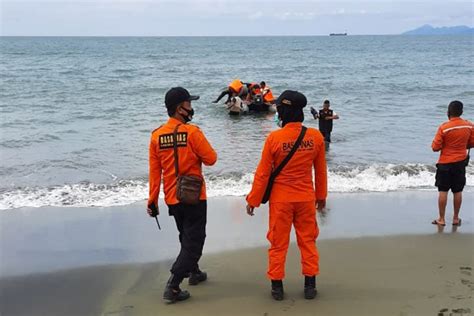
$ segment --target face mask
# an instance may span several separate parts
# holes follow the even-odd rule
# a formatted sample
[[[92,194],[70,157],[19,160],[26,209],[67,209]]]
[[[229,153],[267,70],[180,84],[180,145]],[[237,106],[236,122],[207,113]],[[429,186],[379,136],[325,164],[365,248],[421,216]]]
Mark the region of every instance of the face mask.
[[[183,107],[182,109],[186,111],[187,112],[187,116],[184,117],[184,119],[186,123],[191,121],[193,116],[194,116],[194,109],[189,110]]]
[[[282,126],[282,122],[279,117],[278,112],[276,112],[274,116],[274,121],[277,126],[281,128]]]

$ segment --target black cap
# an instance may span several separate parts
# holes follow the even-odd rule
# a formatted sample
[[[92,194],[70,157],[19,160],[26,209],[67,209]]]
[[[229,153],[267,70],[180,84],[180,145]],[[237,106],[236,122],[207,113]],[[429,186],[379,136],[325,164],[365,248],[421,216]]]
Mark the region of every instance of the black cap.
[[[307,100],[305,96],[301,93],[297,91],[289,90],[285,90],[278,98],[276,101],[276,105],[278,106],[282,105],[285,106],[289,106],[303,108],[307,105]]]
[[[191,95],[190,94],[187,90],[182,87],[173,87],[166,93],[165,98],[165,104],[167,108],[174,106],[185,101],[199,100],[199,96],[195,96]]]

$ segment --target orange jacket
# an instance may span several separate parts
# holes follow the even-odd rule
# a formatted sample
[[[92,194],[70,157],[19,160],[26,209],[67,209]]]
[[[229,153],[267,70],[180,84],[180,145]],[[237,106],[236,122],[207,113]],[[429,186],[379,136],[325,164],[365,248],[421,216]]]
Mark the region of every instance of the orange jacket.
[[[318,130],[312,128],[308,128],[305,136],[299,148],[291,159],[276,178],[274,184],[270,198],[270,202],[300,202],[326,199],[327,193],[327,172],[325,156],[325,147],[324,140],[321,134]],[[291,149],[292,145],[297,139],[302,127],[301,123],[294,122],[288,123],[281,129],[271,132],[267,138],[263,150],[261,160],[256,171],[251,192],[248,194],[247,199],[248,204],[254,207],[259,207],[266,188],[268,180],[273,168],[279,165],[284,159]],[[314,166],[315,184],[313,184],[312,169]]]
[[[171,205],[178,204],[179,202],[176,197],[176,184],[177,180],[175,174],[174,160],[173,133],[176,125],[180,124],[177,137],[178,143],[179,171],[180,175],[198,175],[202,177],[202,162],[206,165],[213,165],[217,159],[216,153],[209,143],[200,129],[196,126],[188,124],[184,124],[176,119],[170,118],[167,123],[156,129],[152,132],[149,150],[149,192],[148,205],[152,203],[157,203],[160,188],[162,173],[164,186],[165,200],[166,204]],[[206,195],[205,184],[203,184],[200,200],[206,200]]]
[[[459,117],[455,117],[442,124],[438,129],[432,144],[433,151],[441,151],[438,163],[442,164],[447,163],[459,162],[465,159],[467,155],[466,147],[474,147],[474,125],[470,122]]]
[[[266,86],[263,90],[263,98],[265,103],[272,103],[274,100],[274,96],[273,96],[271,88],[268,86]]]
[[[233,91],[233,92],[237,94],[240,93],[241,90],[243,86],[242,82],[238,79],[234,79],[229,85],[229,89]]]

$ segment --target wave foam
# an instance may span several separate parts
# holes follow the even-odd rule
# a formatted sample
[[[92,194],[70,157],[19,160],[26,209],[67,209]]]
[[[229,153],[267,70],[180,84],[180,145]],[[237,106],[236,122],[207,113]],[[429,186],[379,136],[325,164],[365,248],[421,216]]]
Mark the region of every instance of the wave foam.
[[[0,193],[0,210],[5,210],[26,207],[58,206],[65,207],[104,207],[122,205],[126,205],[145,200],[148,193],[148,182],[143,179],[136,180],[122,180],[109,184],[82,183],[44,188],[20,188]],[[435,190],[434,183],[435,168],[429,165],[415,164],[397,165],[389,164],[387,165],[378,165],[350,167],[338,167],[329,170],[328,184],[330,192],[382,192],[406,190]],[[208,197],[225,196],[245,196],[250,190],[253,179],[253,174],[233,174],[211,175],[206,178]],[[467,186],[474,187],[474,168],[470,165],[467,170]]]

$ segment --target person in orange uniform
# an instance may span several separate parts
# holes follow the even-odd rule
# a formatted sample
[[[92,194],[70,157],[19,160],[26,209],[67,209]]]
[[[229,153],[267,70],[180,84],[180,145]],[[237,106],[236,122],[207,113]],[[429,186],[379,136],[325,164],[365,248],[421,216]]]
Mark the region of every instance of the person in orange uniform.
[[[202,254],[206,233],[207,206],[205,186],[204,182],[201,191],[199,204],[195,205],[182,204],[177,198],[176,186],[177,182],[174,164],[174,145],[173,136],[174,130],[178,126],[177,134],[178,150],[178,163],[180,175],[196,175],[202,177],[202,163],[209,166],[214,164],[217,159],[216,153],[209,143],[201,130],[196,126],[187,123],[192,119],[194,112],[190,102],[199,99],[199,96],[193,96],[185,89],[181,87],[170,88],[165,97],[165,104],[170,118],[166,123],[152,132],[149,150],[149,194],[147,211],[150,216],[154,217],[159,214],[158,201],[161,180],[163,179],[165,199],[169,209],[169,215],[174,217],[179,233],[179,239],[181,246],[180,252],[171,269],[171,275],[166,286],[163,298],[169,302],[181,301],[190,297],[189,292],[180,290],[180,284],[184,278],[189,276],[189,285],[195,285],[207,279],[207,274],[199,269],[198,262]]]
[[[269,260],[267,275],[272,284],[271,293],[274,299],[280,300],[284,299],[283,281],[285,274],[285,260],[289,243],[289,237],[292,224],[296,229],[297,243],[301,253],[302,273],[305,277],[304,290],[305,298],[310,299],[314,298],[316,294],[316,277],[319,273],[319,255],[316,245],[316,241],[319,231],[316,220],[316,204],[320,210],[325,206],[327,193],[327,172],[324,139],[319,131],[309,127],[299,147],[293,156],[275,179],[269,200],[269,229],[267,237],[271,245],[268,252]],[[298,91],[285,90],[276,101],[278,116],[282,123],[283,128],[270,133],[265,142],[261,158],[256,171],[251,191],[247,197],[247,214],[254,215],[254,209],[261,204],[272,169],[280,164],[288,154],[299,135],[302,129],[302,123],[304,119],[303,109],[307,103],[306,97]],[[314,168],[315,183],[313,183],[313,170]]]
[[[261,89],[262,91],[263,99],[264,103],[269,104],[273,104],[275,100],[271,89],[270,87],[266,85],[265,81],[261,81],[260,84]]]
[[[448,107],[448,114],[449,121],[442,124],[438,129],[432,144],[432,150],[436,152],[441,151],[437,165],[436,178],[435,184],[438,188],[439,194],[438,200],[439,216],[432,224],[445,226],[445,211],[447,203],[448,191],[451,190],[453,194],[454,213],[452,225],[457,226],[461,226],[461,221],[459,214],[462,202],[462,192],[466,182],[465,170],[468,160],[467,149],[474,146],[474,128],[472,123],[461,118],[463,111],[463,104],[459,101],[452,101]]]

